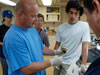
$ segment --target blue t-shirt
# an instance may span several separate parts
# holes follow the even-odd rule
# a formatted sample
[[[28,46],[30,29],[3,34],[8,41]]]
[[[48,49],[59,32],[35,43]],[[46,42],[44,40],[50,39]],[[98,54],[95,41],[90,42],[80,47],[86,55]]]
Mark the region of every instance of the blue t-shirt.
[[[34,27],[33,28],[23,29],[15,25],[12,25],[11,27],[6,34],[3,41],[3,51],[6,58],[6,59],[8,66],[8,71],[9,75],[24,75],[24,73],[19,70],[21,68],[29,65],[33,63],[31,62],[40,62],[44,61],[43,57],[43,53],[42,49],[44,48],[42,41],[39,36],[38,33]],[[46,74],[45,70],[42,70],[39,72],[31,74],[32,75],[46,75]]]

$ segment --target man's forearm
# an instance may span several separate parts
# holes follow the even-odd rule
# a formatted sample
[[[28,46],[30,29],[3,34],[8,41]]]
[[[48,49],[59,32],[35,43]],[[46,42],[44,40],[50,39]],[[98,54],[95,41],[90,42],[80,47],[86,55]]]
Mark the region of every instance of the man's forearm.
[[[24,67],[20,69],[23,73],[28,74],[30,74],[41,71],[41,70],[46,69],[46,68],[51,66],[51,64],[49,60],[42,62],[35,62],[37,63],[34,62],[28,66]]]
[[[61,43],[56,41],[56,43],[54,49],[57,50],[59,48],[60,44]]]
[[[44,48],[43,49],[43,54],[46,55],[55,55],[54,50],[50,49],[46,47]]]
[[[86,50],[85,49],[82,53],[82,63],[80,63],[86,65],[88,56],[88,51]]]
[[[86,65],[88,56],[88,44],[90,43],[87,42],[83,44],[82,47],[82,63],[80,63]]]

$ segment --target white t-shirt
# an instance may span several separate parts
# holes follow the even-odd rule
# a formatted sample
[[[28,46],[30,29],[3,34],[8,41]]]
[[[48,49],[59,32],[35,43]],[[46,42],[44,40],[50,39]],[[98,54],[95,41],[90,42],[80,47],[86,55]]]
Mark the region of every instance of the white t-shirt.
[[[62,46],[66,46],[68,48],[67,52],[63,55],[63,59],[64,58],[62,62],[64,64],[75,64],[79,59],[81,55],[82,49],[82,42],[90,42],[90,33],[88,23],[80,21],[76,22],[78,23],[72,25],[67,23],[67,22],[59,26],[58,29],[57,33],[55,38],[57,42],[61,42],[61,44],[59,48]]]

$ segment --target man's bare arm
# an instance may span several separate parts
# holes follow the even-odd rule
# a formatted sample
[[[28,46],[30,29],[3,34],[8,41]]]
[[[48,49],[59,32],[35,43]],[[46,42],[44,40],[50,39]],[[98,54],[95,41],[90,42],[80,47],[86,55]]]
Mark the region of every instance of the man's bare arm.
[[[54,49],[57,50],[59,48],[60,44],[61,43],[56,41],[56,43]]]
[[[88,50],[89,42],[83,42],[82,45],[82,63],[80,63],[86,65],[88,56]]]
[[[20,69],[24,74],[30,74],[41,71],[41,70],[45,69],[50,66],[51,66],[50,61],[48,59],[47,61],[41,62],[34,62],[28,66],[24,67]]]

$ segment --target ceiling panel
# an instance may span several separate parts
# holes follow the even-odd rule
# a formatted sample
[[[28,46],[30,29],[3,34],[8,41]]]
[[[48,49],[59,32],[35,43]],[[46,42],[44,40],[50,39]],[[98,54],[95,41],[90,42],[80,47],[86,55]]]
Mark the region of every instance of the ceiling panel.
[[[20,0],[10,0],[16,3]]]
[[[65,3],[69,0],[52,0],[52,6],[63,6],[67,4]],[[43,6],[42,1],[43,0],[34,0],[39,6]],[[20,0],[10,0],[16,3]]]
[[[69,0],[52,0],[52,6],[65,6],[66,4]],[[34,0],[39,6],[43,6],[42,1],[43,0]],[[10,0],[16,3],[20,0]],[[78,0],[81,1],[83,0]]]
[[[20,0],[10,0],[16,3]],[[33,0],[36,2],[38,0]]]

